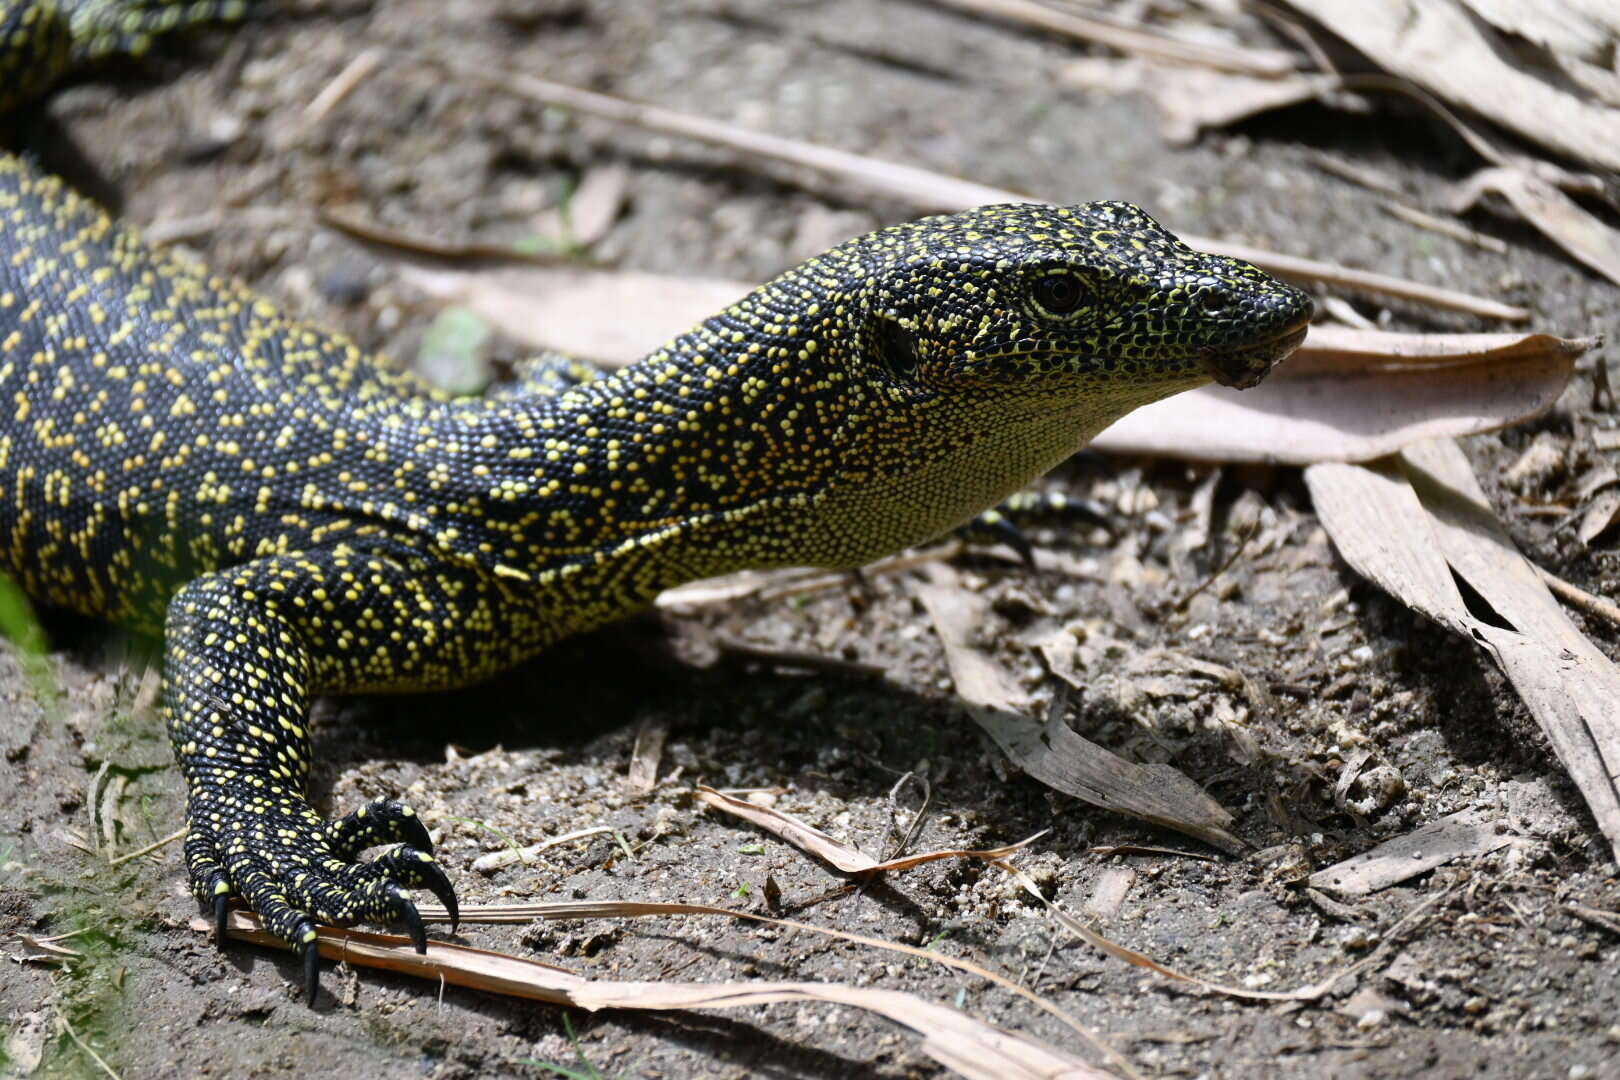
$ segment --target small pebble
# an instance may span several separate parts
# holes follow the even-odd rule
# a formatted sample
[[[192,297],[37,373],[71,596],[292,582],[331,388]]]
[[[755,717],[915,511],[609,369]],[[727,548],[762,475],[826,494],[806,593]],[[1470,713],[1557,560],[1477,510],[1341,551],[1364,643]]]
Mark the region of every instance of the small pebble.
[[[1387,1018],[1387,1012],[1382,1009],[1371,1009],[1360,1016],[1355,1023],[1359,1030],[1370,1030],[1383,1024]]]

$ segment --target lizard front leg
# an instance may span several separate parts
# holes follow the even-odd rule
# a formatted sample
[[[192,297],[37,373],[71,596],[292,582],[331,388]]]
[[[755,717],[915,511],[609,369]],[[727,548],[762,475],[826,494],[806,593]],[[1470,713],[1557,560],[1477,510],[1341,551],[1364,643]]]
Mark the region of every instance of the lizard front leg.
[[[494,385],[484,395],[492,400],[516,400],[556,396],[576,387],[592,382],[609,374],[606,370],[590,362],[557,352],[547,351],[520,360],[514,366],[514,377],[511,382]]]
[[[408,566],[394,560],[343,552],[320,551],[269,557],[194,579],[169,604],[166,627],[165,706],[171,740],[188,785],[186,859],[193,889],[223,920],[226,898],[235,892],[303,956],[310,1001],[319,987],[315,925],[347,925],[361,920],[404,921],[421,952],[426,938],[407,886],[426,887],[456,916],[457,904],[449,879],[433,858],[428,832],[409,807],[382,799],[338,821],[324,821],[308,804],[304,791],[312,760],[306,713],[314,692],[433,688],[461,684],[492,669],[490,639],[500,639],[494,586],[431,564]],[[389,841],[395,845],[367,861],[355,861],[361,849]]]

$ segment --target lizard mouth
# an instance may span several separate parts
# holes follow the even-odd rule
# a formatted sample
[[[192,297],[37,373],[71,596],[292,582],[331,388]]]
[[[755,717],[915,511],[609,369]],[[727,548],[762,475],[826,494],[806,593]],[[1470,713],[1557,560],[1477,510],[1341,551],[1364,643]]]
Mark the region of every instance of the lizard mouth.
[[[1296,349],[1304,340],[1308,331],[1308,317],[1274,337],[1237,348],[1211,349],[1202,351],[1197,358],[1202,367],[1221,385],[1239,389],[1247,389],[1259,384],[1274,367]]]

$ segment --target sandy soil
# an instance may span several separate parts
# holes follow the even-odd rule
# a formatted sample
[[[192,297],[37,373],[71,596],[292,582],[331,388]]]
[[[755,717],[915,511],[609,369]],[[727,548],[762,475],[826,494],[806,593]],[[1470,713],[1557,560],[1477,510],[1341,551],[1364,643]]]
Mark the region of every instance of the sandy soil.
[[[566,645],[490,686],[451,695],[323,703],[315,797],[332,810],[400,792],[428,816],[464,900],[673,898],[762,909],[767,877],[793,917],[938,949],[1000,970],[1070,1010],[1151,1077],[1620,1077],[1620,938],[1563,913],[1564,903],[1620,908],[1616,867],[1536,726],[1480,651],[1419,620],[1349,572],[1319,529],[1297,472],[1082,458],[1053,483],[1106,502],[1119,533],[1037,531],[1077,572],[1032,574],[989,552],[956,561],[965,581],[995,600],[982,640],[1040,696],[1053,688],[1027,643],[1077,621],[1125,658],[1160,645],[1231,666],[1266,691],[1263,709],[1210,685],[1145,697],[1103,665],[1067,708],[1070,724],[1121,754],[1180,767],[1232,811],[1253,855],[1094,854],[1093,845],[1197,845],[1090,808],[1017,775],[953,704],[941,650],[905,574],[861,580],[795,600],[741,603],[698,618],[646,618]],[[1482,217],[1472,223],[1509,241],[1505,256],[1412,228],[1379,211],[1376,196],[1312,166],[1314,149],[1365,162],[1422,194],[1468,169],[1467,152],[1427,122],[1294,110],[1179,150],[1164,145],[1147,103],[1059,89],[1071,46],[912,3],[857,0],[396,0],[390,3],[310,3],[237,33],[205,34],[115,79],[70,87],[27,137],[54,164],[68,136],[132,221],[163,224],[212,265],[242,275],[294,310],[410,359],[435,311],[397,283],[389,260],[315,224],[313,209],[342,202],[416,235],[513,243],[588,169],[614,161],[631,168],[630,205],[594,254],[645,270],[759,279],[845,236],[913,213],[808,176],[534,107],[422,72],[409,53],[488,71],[528,71],[1064,200],[1130,198],[1178,229],[1256,242],[1530,304],[1540,327],[1573,334],[1616,329],[1620,295],[1521,228]],[[100,1075],[58,1017],[123,1076],[556,1076],[542,1062],[618,1078],[940,1076],[905,1032],[845,1008],[778,1006],[720,1014],[576,1014],[379,975],[328,973],[320,1006],[304,1007],[289,956],[240,946],[221,957],[194,928],[177,846],[113,867],[90,853],[90,791],[115,808],[112,848],[125,853],[180,827],[184,796],[159,727],[137,704],[143,649],[105,631],[57,618],[42,669],[0,647],[0,931],[8,961],[0,992],[8,1070]],[[994,870],[940,862],[860,891],[779,842],[702,810],[690,785],[786,788],[777,805],[874,853],[892,849],[890,789],[906,770],[927,776],[933,795],[918,847],[984,846],[1052,830],[1021,862],[1117,941],[1208,978],[1276,989],[1308,983],[1366,953],[1404,915],[1449,888],[1431,915],[1368,970],[1311,1006],[1251,1004],[1186,992],[1063,937]],[[954,972],[858,947],[711,920],[465,928],[461,938],[613,978],[819,978],[908,990],[1084,1053],[1069,1030],[1014,997]],[[1590,383],[1584,376],[1543,420],[1468,445],[1512,534],[1536,561],[1595,591],[1613,592],[1620,567],[1606,540],[1587,550],[1554,518],[1531,513],[1598,465]],[[1343,909],[1306,896],[1302,875],[1455,810],[1484,808],[1519,839],[1494,854],[1440,869]],[[886,681],[714,660],[713,635],[883,665]],[[301,110],[359,51],[374,45],[393,57],[322,123],[306,126]],[[549,850],[543,862],[480,875],[469,864],[503,845],[604,824],[621,833]],[[622,783],[635,731],[649,721],[670,727],[660,787],[636,797]],[[1334,796],[1344,763],[1363,750],[1400,780],[1364,814]],[[1226,560],[1241,522],[1259,519],[1276,543],[1246,554],[1182,612],[1169,604]],[[1540,437],[1563,463],[1532,490],[1503,490],[1501,469]],[[1179,542],[1201,485],[1213,484],[1217,537],[1192,551]],[[25,963],[19,937],[73,933],[74,964]],[[1491,329],[1472,320],[1358,304],[1393,327]],[[1124,882],[1124,901],[1095,910],[1098,885]],[[1599,646],[1616,656],[1614,628],[1590,625]]]

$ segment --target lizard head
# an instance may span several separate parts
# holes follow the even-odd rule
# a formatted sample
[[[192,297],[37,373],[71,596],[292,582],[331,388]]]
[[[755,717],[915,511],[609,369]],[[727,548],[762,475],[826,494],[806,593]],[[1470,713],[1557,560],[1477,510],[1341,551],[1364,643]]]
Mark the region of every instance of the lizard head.
[[[925,219],[866,237],[860,247],[866,319],[863,354],[898,387],[924,393],[980,386],[1014,394],[1020,386],[1041,395],[1060,394],[1066,384],[1098,408],[1117,401],[1117,413],[1210,379],[1237,388],[1255,385],[1302,340],[1313,308],[1308,295],[1239,260],[1194,251],[1133,204],[1097,202],[1072,207],[1020,204],[987,206],[955,215]]]
[[[738,324],[784,335],[775,350],[743,344],[766,370],[753,385],[771,420],[755,427],[755,445],[774,445],[789,431],[796,451],[773,458],[772,483],[781,488],[797,472],[796,487],[816,494],[816,511],[794,526],[794,550],[828,552],[815,561],[848,565],[930,538],[1002,499],[1071,454],[1115,420],[1142,405],[1213,380],[1234,387],[1252,386],[1302,341],[1313,306],[1306,294],[1241,261],[1195,252],[1133,205],[1101,201],[1080,206],[998,205],[898,225],[850,241],[765,286],[715,329],[749,340]],[[785,377],[800,387],[800,402],[768,390]]]
[[[898,225],[853,239],[778,277],[600,388],[596,397],[651,426],[647,465],[623,483],[642,505],[668,521],[696,502],[704,570],[791,564],[851,566],[935,537],[1026,485],[1132,409],[1210,381],[1251,387],[1302,340],[1312,305],[1307,295],[1237,260],[1195,252],[1132,205],[1104,201],[1080,206],[999,205]]]

